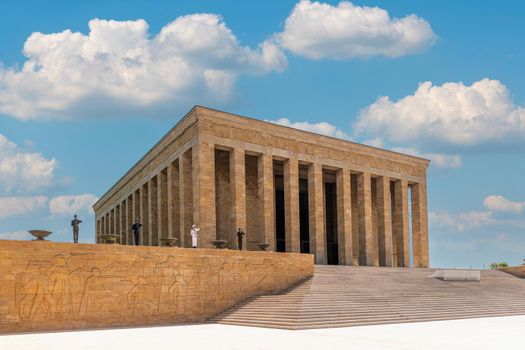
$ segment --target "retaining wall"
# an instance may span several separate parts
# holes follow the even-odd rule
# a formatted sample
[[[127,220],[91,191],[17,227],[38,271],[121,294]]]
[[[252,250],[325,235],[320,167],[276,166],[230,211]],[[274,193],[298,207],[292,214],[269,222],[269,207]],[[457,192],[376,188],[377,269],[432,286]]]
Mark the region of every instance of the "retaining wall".
[[[287,288],[313,275],[313,255],[284,253],[209,249],[190,249],[166,247],[144,247],[24,241],[0,241],[0,333],[126,326],[138,326],[195,322],[202,322],[245,299],[258,294],[275,293]]]

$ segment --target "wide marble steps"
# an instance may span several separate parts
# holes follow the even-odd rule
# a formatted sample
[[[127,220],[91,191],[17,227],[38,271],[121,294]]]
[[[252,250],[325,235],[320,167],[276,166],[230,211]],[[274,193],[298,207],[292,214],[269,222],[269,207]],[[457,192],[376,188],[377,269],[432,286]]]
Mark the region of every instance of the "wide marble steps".
[[[436,269],[390,268],[316,265],[313,278],[281,294],[260,296],[225,311],[211,321],[223,324],[290,329],[303,329],[368,325],[498,316],[525,315],[525,280],[499,271],[481,271],[481,282],[450,282],[428,277]]]

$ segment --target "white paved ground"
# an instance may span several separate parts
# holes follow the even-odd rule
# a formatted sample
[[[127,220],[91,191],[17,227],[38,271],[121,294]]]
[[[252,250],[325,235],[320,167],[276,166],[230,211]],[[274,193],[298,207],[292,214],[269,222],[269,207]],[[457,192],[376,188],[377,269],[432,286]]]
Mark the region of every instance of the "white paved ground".
[[[429,349],[474,349],[521,350],[525,349],[525,316],[483,318],[464,320],[428,322],[419,323],[293,331],[211,324],[201,325],[137,328],[72,332],[44,333],[0,336],[0,350],[99,350],[123,350],[212,349],[216,350],[231,349],[307,350],[312,349],[357,349],[361,350],[380,349],[424,350]]]

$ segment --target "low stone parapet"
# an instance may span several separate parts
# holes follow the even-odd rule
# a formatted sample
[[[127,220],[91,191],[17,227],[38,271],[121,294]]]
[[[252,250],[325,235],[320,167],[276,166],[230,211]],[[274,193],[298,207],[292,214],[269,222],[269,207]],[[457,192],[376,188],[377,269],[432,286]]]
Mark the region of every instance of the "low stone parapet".
[[[515,266],[503,268],[498,269],[504,272],[508,273],[520,278],[525,278],[525,265],[521,265],[519,266]]]
[[[312,276],[314,268],[312,255],[304,254],[208,249],[189,249],[169,247],[145,247],[44,242],[0,241],[0,333],[10,333],[14,332],[170,324],[194,322],[203,322],[224,310],[254,295],[276,293]]]

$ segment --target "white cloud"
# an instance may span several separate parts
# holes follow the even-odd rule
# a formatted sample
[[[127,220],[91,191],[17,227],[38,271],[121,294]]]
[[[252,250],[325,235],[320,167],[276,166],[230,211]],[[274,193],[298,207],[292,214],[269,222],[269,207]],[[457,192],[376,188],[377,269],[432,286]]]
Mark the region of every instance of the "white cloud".
[[[91,194],[83,194],[81,195],[68,195],[60,196],[52,198],[49,202],[49,209],[51,214],[64,215],[72,215],[77,214],[83,212],[93,214],[92,206],[99,198]]]
[[[496,80],[484,79],[467,86],[462,83],[446,83],[440,86],[435,86],[430,82],[421,83],[416,92],[397,101],[393,101],[388,97],[381,97],[374,103],[361,111],[354,127],[356,135],[370,135],[383,138],[393,143],[401,143],[424,147],[451,148],[461,147],[465,148],[525,144],[525,107],[513,105],[510,94],[506,86]]]
[[[45,207],[47,200],[47,196],[32,196],[30,197],[0,197],[0,219],[4,219],[10,217],[29,214]]]
[[[5,240],[27,240],[31,238],[30,234],[26,231],[15,231],[13,232],[4,232],[0,233],[0,239]]]
[[[418,52],[430,46],[435,42],[436,38],[428,22],[413,14],[399,19],[390,17],[387,11],[377,7],[354,6],[351,2],[341,1],[336,7],[328,4],[303,0],[296,5],[286,20],[284,31],[275,36],[276,41],[283,47],[298,55],[314,59],[330,58],[335,59],[347,59],[355,57],[365,57],[376,56],[397,57]]]
[[[333,137],[344,139],[348,139],[350,138],[348,134],[341,130],[336,128],[335,126],[329,123],[325,122],[314,123],[304,122],[293,122],[286,118],[281,118],[276,120],[270,120],[269,122],[293,128],[311,132]]]
[[[407,154],[431,160],[431,165],[438,168],[447,169],[460,168],[462,165],[462,159],[460,155],[453,155],[433,153],[421,153],[418,149],[411,147],[394,147],[392,150],[396,152]]]
[[[375,138],[369,139],[368,139],[362,142],[362,144],[378,148],[385,148],[385,145],[382,139],[378,137]]]
[[[17,193],[29,193],[34,191],[43,190],[56,184],[55,171],[58,165],[57,159],[47,159],[41,153],[25,152],[13,142],[9,141],[6,137],[0,134],[0,194]]]
[[[485,207],[491,211],[512,212],[516,213],[520,213],[525,210],[525,202],[516,202],[509,200],[504,197],[500,195],[491,195],[486,197],[483,203]]]
[[[430,224],[436,225],[441,228],[451,229],[457,231],[464,231],[483,226],[489,224],[493,224],[495,221],[490,212],[475,212],[477,211],[455,213],[439,212],[429,211],[429,220]]]
[[[88,35],[68,30],[53,34],[34,33],[25,41],[24,54],[27,58],[22,68],[0,68],[0,112],[21,119],[35,119],[45,117],[72,118],[89,115],[115,115],[115,110],[126,111],[171,111],[181,104],[193,104],[214,101],[223,101],[229,98],[238,74],[265,74],[272,71],[281,71],[286,68],[287,59],[277,45],[270,40],[263,42],[255,50],[241,45],[236,37],[217,14],[194,14],[177,18],[163,27],[158,35],[152,37],[148,31],[148,25],[145,20],[121,21],[94,19],[90,21]]]

